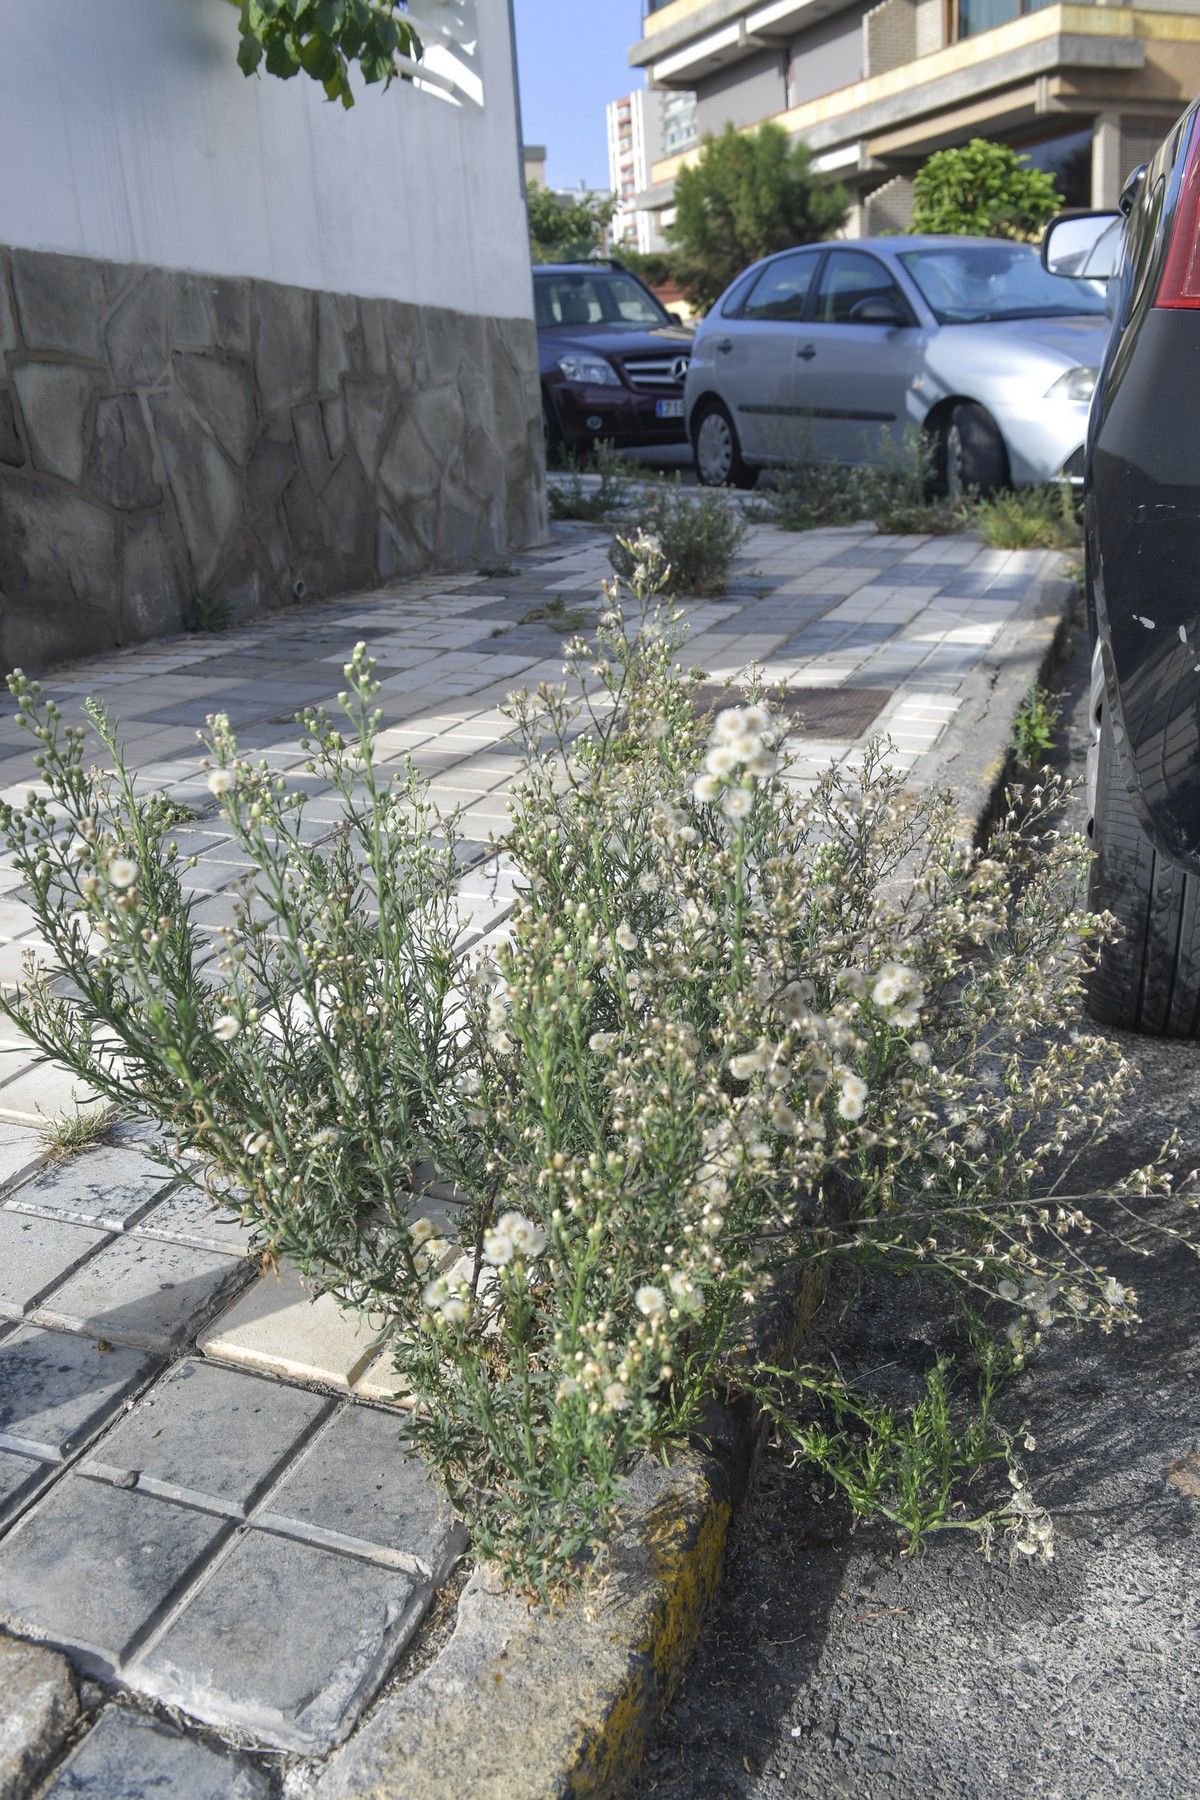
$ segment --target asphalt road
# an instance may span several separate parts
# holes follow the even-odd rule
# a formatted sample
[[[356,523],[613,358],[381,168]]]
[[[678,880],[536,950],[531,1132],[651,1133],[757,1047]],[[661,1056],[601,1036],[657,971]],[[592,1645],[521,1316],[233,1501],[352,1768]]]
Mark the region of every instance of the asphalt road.
[[[781,1795],[816,1800],[1189,1800],[1200,1793],[1200,1334],[1196,1309],[1200,1262],[1168,1238],[1145,1260],[1117,1252],[1106,1258],[1113,1272],[1138,1290],[1145,1323],[1129,1336],[1058,1330],[1025,1376],[1006,1393],[1001,1415],[1013,1428],[1027,1419],[1038,1447],[1026,1460],[1034,1491],[1054,1516],[1058,1552],[1052,1565],[985,1563],[967,1538],[948,1533],[915,1558],[902,1557],[889,1529],[859,1527],[779,1450],[767,1450],[733,1531],[722,1591],[684,1686],[661,1726],[634,1791],[674,1800]],[[1200,1163],[1200,1046],[1131,1041],[1144,1084],[1088,1173],[1098,1188],[1145,1159],[1175,1124],[1185,1136],[1185,1168]],[[927,1364],[945,1327],[918,1314],[893,1285],[853,1297],[831,1327],[846,1367]],[[1077,641],[1058,679],[1068,695],[1059,764],[1082,774],[1087,650]]]

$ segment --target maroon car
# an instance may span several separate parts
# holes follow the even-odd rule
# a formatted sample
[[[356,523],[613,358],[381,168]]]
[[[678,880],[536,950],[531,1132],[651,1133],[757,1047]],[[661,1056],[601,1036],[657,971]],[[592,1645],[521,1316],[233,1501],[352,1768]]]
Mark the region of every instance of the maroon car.
[[[683,391],[693,336],[635,275],[614,261],[538,265],[534,270],[534,291],[547,448],[588,448],[600,439],[622,446],[686,443]]]

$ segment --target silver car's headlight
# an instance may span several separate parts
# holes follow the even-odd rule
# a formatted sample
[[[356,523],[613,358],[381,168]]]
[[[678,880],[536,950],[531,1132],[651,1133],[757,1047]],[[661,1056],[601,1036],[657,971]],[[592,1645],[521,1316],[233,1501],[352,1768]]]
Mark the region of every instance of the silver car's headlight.
[[[558,366],[567,381],[582,385],[621,385],[619,378],[610,364],[602,358],[579,355],[565,355],[558,360]]]
[[[1067,371],[1056,380],[1046,394],[1046,399],[1057,398],[1080,402],[1090,402],[1097,381],[1098,371],[1095,367],[1078,366]]]

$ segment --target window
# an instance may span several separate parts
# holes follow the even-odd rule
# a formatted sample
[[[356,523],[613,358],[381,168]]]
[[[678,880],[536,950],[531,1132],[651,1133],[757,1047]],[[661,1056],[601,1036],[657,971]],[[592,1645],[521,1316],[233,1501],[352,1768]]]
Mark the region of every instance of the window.
[[[655,328],[669,322],[668,316],[651,294],[629,275],[618,271],[598,270],[594,272],[560,272],[534,276],[536,324],[541,328],[559,326],[576,327],[599,324],[625,325],[642,328]]]
[[[971,37],[1042,9],[1054,0],[949,0],[952,19],[952,39],[956,41]]]
[[[873,256],[863,252],[836,250],[830,253],[823,272],[817,299],[815,319],[824,323],[852,323],[853,310],[865,299],[882,299],[890,301],[909,316],[910,310],[897,283],[886,267]]]
[[[819,253],[815,250],[804,253],[786,255],[775,260],[761,273],[744,305],[742,317],[747,320],[799,321],[803,316]]]
[[[1049,275],[1042,267],[1038,251],[1030,245],[1001,241],[982,243],[965,240],[961,243],[899,252],[901,262],[942,325],[1037,317],[1103,316],[1105,299],[1090,282]]]

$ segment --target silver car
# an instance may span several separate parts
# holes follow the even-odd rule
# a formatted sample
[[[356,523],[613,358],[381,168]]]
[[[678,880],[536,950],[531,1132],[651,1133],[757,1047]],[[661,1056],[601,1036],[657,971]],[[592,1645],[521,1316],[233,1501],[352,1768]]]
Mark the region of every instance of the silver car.
[[[1095,283],[1047,275],[1035,247],[1010,241],[939,236],[902,236],[809,246],[778,253],[743,272],[714,306],[696,332],[685,390],[686,416],[700,482],[751,487],[760,468],[813,461],[851,463],[902,458],[906,438],[916,429],[931,440],[936,484],[948,494],[1081,477],[1089,405],[1109,328],[1104,293]]]

